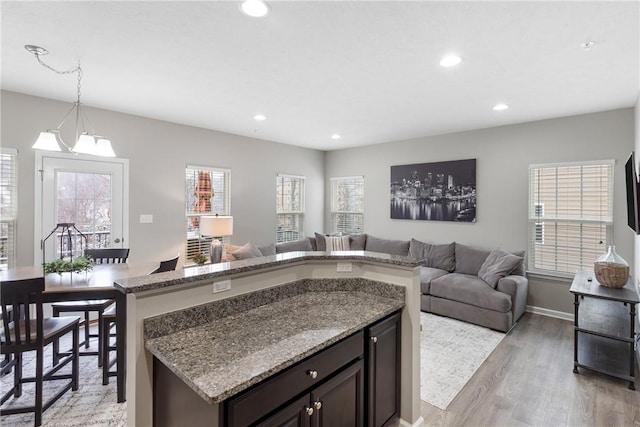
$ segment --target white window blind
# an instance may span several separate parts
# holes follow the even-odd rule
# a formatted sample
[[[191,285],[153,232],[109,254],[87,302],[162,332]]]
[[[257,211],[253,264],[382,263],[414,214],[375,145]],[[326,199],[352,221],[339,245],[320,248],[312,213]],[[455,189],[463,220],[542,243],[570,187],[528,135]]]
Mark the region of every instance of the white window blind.
[[[304,234],[305,190],[305,177],[279,174],[276,180],[276,212],[277,218],[276,241],[277,243],[293,241],[303,238]]]
[[[331,202],[332,224],[332,232],[336,233],[355,234],[359,234],[363,232],[364,211],[364,178],[360,176],[352,177],[339,177],[331,178],[332,195]]]
[[[529,241],[528,262],[530,270],[560,276],[572,276],[578,269],[592,269],[594,260],[605,251],[612,238],[613,212],[613,169],[614,161],[606,161],[541,165],[531,165],[529,169]]]
[[[211,242],[211,237],[201,237],[199,233],[199,220],[201,215],[217,214],[222,215],[230,215],[230,170],[211,167],[188,165],[185,171],[185,194],[186,244],[185,253],[188,260],[198,253],[208,254],[209,247]]]
[[[0,197],[1,201],[0,216],[0,271],[15,266],[16,242],[17,197],[17,151],[14,149],[2,148],[0,152]]]

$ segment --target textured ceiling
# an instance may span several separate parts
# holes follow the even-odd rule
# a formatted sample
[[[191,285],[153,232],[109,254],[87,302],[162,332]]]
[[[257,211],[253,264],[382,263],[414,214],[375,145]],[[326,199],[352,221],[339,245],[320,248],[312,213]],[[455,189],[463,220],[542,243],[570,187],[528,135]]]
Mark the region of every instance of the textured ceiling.
[[[2,1],[2,89],[66,101],[75,100],[75,79],[71,76],[59,76],[43,68],[22,48],[26,44],[42,45],[51,52],[44,59],[56,68],[66,69],[81,61],[83,72],[82,100],[86,105],[284,143],[328,150],[633,106],[639,93],[639,1],[543,2],[319,1],[273,1],[270,16],[258,20],[239,13],[239,2],[114,2]],[[441,57],[456,52],[464,61],[454,68],[439,67]],[[507,102],[512,108],[498,113],[491,109],[498,102]],[[580,48],[580,44],[590,39],[597,42],[589,51]],[[95,129],[108,135],[107,125],[94,124]],[[268,119],[258,123],[252,117],[260,112]],[[330,139],[335,132],[343,137],[339,140]]]

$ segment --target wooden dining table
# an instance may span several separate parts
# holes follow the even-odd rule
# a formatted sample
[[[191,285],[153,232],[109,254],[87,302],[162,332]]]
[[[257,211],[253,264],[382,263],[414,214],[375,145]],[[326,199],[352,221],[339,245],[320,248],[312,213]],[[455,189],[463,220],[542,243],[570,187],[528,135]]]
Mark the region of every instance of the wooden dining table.
[[[88,273],[64,273],[60,275],[55,272],[44,276],[42,266],[22,266],[0,271],[0,281],[19,280],[40,277],[45,277],[45,289],[43,293],[43,301],[47,303],[70,301],[102,299],[112,299],[116,301],[117,351],[117,402],[124,402],[126,398],[126,351],[125,347],[126,339],[126,295],[113,286],[115,280],[146,275],[158,267],[158,263],[149,262],[136,263],[100,264],[94,266],[92,271]]]

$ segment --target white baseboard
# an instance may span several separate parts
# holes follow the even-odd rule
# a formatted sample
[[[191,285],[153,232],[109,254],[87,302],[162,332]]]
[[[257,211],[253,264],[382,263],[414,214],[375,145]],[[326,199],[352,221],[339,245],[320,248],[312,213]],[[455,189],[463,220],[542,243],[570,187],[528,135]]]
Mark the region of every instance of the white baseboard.
[[[422,416],[420,416],[416,421],[416,422],[412,424],[408,422],[401,418],[399,420],[399,425],[403,427],[423,427],[424,425],[424,420]]]
[[[539,307],[527,305],[525,311],[528,312],[541,315],[570,321],[574,321],[574,313],[568,313]]]

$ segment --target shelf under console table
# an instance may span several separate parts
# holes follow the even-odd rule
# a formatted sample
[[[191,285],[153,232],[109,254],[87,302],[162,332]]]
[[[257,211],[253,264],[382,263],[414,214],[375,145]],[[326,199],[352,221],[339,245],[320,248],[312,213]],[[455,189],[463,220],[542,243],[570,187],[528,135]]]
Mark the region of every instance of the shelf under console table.
[[[579,373],[579,367],[628,381],[630,389],[635,390],[635,326],[636,306],[640,301],[631,280],[622,288],[611,288],[600,285],[592,271],[579,271],[575,276],[569,291],[574,295],[574,373]]]

